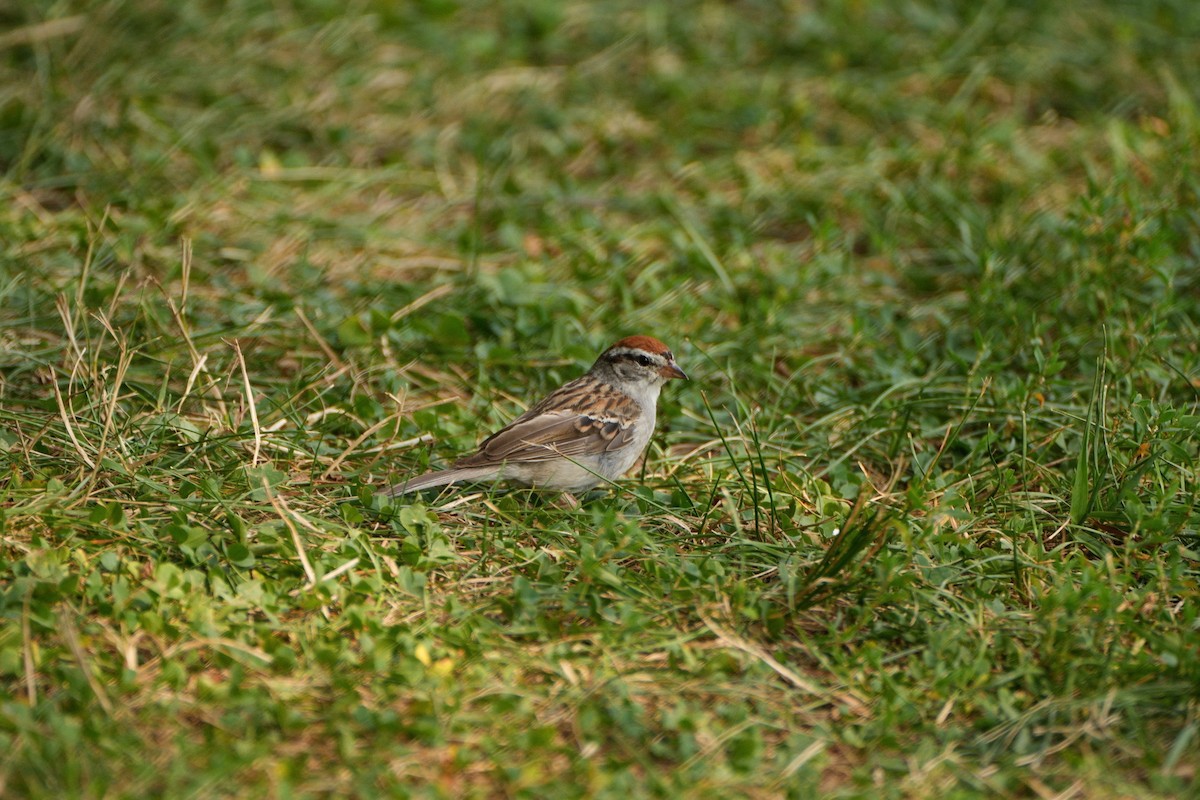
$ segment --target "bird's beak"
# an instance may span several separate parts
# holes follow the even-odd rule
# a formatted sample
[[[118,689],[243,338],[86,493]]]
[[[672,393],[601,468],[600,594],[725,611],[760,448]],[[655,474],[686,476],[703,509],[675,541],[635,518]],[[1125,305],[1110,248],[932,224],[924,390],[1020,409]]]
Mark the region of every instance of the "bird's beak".
[[[670,379],[674,378],[688,380],[687,375],[679,367],[673,360],[659,370],[660,375],[666,379]]]

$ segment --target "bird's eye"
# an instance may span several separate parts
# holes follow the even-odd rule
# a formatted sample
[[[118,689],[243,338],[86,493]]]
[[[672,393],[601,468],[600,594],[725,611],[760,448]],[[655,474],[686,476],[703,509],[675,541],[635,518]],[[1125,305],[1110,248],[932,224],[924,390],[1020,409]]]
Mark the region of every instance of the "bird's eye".
[[[651,359],[645,355],[639,355],[634,358],[638,364],[644,367],[649,367],[652,363]]]

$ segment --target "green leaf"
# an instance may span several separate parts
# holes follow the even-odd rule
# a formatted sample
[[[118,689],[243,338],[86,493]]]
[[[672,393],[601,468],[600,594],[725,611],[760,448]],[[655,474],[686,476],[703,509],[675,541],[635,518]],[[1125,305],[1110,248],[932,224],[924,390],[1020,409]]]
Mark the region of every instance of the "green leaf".
[[[268,488],[273,493],[286,482],[287,478],[286,474],[269,465],[258,467],[247,467],[245,471],[250,490],[250,494],[253,499],[262,502],[269,501]]]
[[[352,315],[343,320],[336,328],[336,332],[339,342],[344,346],[363,346],[371,343],[371,336],[359,315]]]
[[[255,563],[255,558],[253,554],[246,545],[239,543],[230,544],[226,549],[226,555],[229,561],[236,566],[243,568],[252,568]]]

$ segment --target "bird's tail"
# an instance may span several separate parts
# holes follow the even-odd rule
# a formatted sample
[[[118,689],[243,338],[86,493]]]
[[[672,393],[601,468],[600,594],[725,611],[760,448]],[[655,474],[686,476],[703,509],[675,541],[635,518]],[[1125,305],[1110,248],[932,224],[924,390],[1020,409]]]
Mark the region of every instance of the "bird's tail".
[[[496,473],[496,466],[461,468],[454,468],[426,473],[386,489],[383,494],[387,496],[394,497],[414,492],[443,486],[455,483],[482,480],[494,477]]]

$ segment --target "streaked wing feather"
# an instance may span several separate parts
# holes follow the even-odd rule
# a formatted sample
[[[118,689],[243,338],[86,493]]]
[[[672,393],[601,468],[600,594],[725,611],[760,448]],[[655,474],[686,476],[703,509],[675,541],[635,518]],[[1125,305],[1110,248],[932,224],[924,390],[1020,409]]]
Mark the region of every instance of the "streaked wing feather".
[[[619,449],[632,441],[634,419],[639,410],[629,402],[629,398],[611,386],[598,386],[585,375],[560,387],[504,428],[485,440],[477,452],[456,462],[455,467],[477,467],[517,461],[535,462],[548,460],[558,457],[578,458]]]
[[[560,457],[576,458],[603,453],[624,447],[632,441],[633,428],[610,419],[601,419],[579,414],[542,414],[528,419],[520,419],[486,440],[476,453],[457,462],[455,467],[469,467],[499,464],[506,461],[538,462]]]

